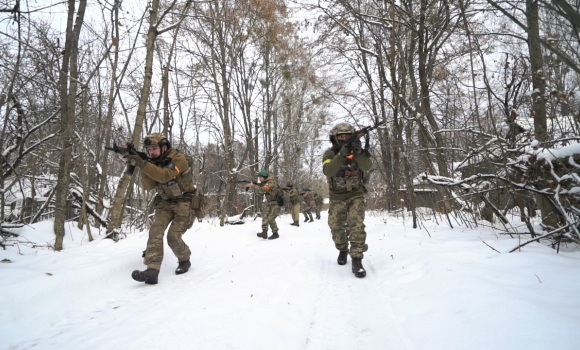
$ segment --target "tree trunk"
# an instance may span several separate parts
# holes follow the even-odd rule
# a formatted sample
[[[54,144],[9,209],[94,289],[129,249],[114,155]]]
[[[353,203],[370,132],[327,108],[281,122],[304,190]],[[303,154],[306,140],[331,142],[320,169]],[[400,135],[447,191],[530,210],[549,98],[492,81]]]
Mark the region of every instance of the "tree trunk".
[[[79,150],[79,166],[77,167],[82,188],[82,192],[81,211],[77,227],[82,230],[86,223],[89,242],[90,241],[94,241],[90,231],[90,224],[88,219],[87,206],[90,192],[89,179],[89,168],[88,159],[85,158],[85,148],[87,139],[88,119],[88,87],[85,87],[82,96],[81,115],[83,124],[81,132],[81,137]]]
[[[151,5],[149,21],[149,26],[146,43],[145,74],[136,116],[135,126],[133,132],[132,141],[135,145],[139,145],[148,102],[151,88],[155,42],[158,34],[157,29],[157,18],[159,7],[159,0],[152,0]],[[121,226],[123,209],[126,198],[126,194],[133,175],[126,172],[124,172],[118,185],[109,215],[107,231],[107,237],[111,236],[113,232]]]
[[[75,0],[68,0],[68,13],[65,45],[62,64],[59,75],[59,81],[61,113],[61,125],[60,129],[62,149],[59,164],[58,179],[56,187],[55,214],[54,229],[56,237],[55,240],[55,250],[59,251],[63,248],[62,244],[65,232],[64,226],[67,210],[68,186],[69,188],[71,166],[72,162],[73,132],[75,121],[75,100],[77,91],[78,71],[77,63],[78,53],[78,42],[83,23],[87,0],[80,0],[76,21],[73,29],[73,20],[75,12]]]
[[[101,150],[105,145],[109,145],[112,137],[112,124],[114,103],[116,96],[115,89],[116,85],[118,61],[119,57],[119,45],[118,41],[113,54],[113,61],[111,67],[111,76],[108,96],[107,113],[103,127],[105,131],[104,138],[101,138],[101,144],[96,145]],[[103,202],[106,188],[107,190],[108,170],[108,152],[105,152],[100,158],[100,165],[102,172],[100,179],[98,194],[98,200],[96,208],[97,213],[101,215],[104,209]],[[114,11],[114,20],[112,24],[115,32],[115,38],[119,39],[119,31],[118,27],[119,19],[119,0],[115,0]],[[95,226],[100,227],[100,223],[98,220]]]
[[[528,44],[532,77],[533,92],[532,95],[532,110],[534,121],[534,132],[535,136],[538,141],[545,141],[548,139],[546,117],[546,103],[545,99],[546,85],[541,43],[539,31],[539,11],[537,1],[531,0],[526,0],[526,15],[528,26]],[[554,228],[558,227],[558,219],[555,208],[545,196],[538,194],[536,196],[537,205],[541,212],[543,224]]]

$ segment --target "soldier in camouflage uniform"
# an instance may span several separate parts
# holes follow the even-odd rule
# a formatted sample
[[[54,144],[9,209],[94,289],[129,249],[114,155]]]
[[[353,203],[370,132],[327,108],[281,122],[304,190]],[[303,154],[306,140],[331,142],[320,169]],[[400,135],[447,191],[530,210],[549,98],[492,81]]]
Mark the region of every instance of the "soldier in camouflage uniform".
[[[313,192],[312,191],[315,204],[314,210],[316,215],[316,219],[320,220],[321,218],[321,211],[323,203],[323,197],[319,194],[317,192]]]
[[[313,222],[314,220],[312,214],[312,210],[315,206],[315,202],[312,193],[309,188],[305,186],[306,187],[303,187],[302,199],[303,205],[303,213],[305,217],[305,221],[303,222]]]
[[[286,190],[288,191],[288,195],[290,202],[291,208],[291,212],[293,223],[290,225],[299,226],[300,203],[300,194],[298,190],[294,188],[292,184],[288,183],[285,189]]]
[[[131,277],[137,281],[149,284],[157,284],[159,272],[163,258],[163,239],[165,231],[168,226],[167,241],[169,246],[178,259],[178,266],[174,273],[179,274],[186,273],[191,266],[190,259],[191,251],[182,239],[182,235],[192,226],[195,216],[194,211],[190,208],[193,194],[196,190],[193,180],[192,170],[185,155],[176,149],[172,148],[166,137],[161,134],[150,134],[143,140],[149,159],[145,160],[136,154],[125,155],[141,170],[141,186],[147,190],[156,190],[157,194],[154,200],[155,215],[153,224],[150,229],[144,261],[148,268],[144,271],[134,270]]]
[[[257,185],[251,182],[246,185],[246,187],[253,188],[260,196],[264,195],[267,201],[262,208],[262,232],[258,233],[257,236],[262,238],[271,240],[279,238],[278,227],[275,220],[280,212],[279,197],[283,195],[282,191],[273,177],[269,176],[268,170],[261,170],[258,175],[261,184]],[[270,226],[273,234],[269,237],[267,236],[268,226]]]
[[[363,253],[368,249],[364,222],[365,212],[365,204],[364,199],[365,189],[363,185],[364,173],[370,170],[372,162],[367,151],[363,151],[361,141],[357,139],[348,146],[343,142],[355,132],[354,127],[347,123],[340,123],[331,130],[330,137],[333,147],[326,150],[323,156],[323,172],[327,177],[329,188],[329,213],[328,224],[330,228],[335,246],[339,251],[337,261],[339,265],[346,265],[350,242],[350,253],[352,260],[352,271],[356,277],[366,277],[366,271],[362,265]]]

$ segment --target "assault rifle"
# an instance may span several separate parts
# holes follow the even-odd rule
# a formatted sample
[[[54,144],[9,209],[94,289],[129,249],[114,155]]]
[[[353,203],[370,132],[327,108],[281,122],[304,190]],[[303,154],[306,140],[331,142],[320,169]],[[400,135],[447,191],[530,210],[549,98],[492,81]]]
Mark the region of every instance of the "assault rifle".
[[[128,142],[126,143],[127,147],[120,147],[115,143],[113,143],[113,147],[109,147],[105,146],[106,151],[107,150],[114,151],[115,153],[123,155],[123,156],[129,154],[135,154],[139,155],[142,159],[147,160],[149,159],[147,153],[139,151],[136,150],[133,143],[129,142]]]
[[[360,139],[360,137],[365,136],[365,147],[363,151],[368,152],[370,142],[369,141],[369,132],[376,129],[381,125],[385,123],[385,121],[381,121],[373,125],[367,126],[359,130],[354,132],[351,136],[344,141],[342,145],[335,147],[334,152],[337,153],[339,152],[341,147],[345,145],[351,145],[356,140]],[[353,154],[347,156],[348,159],[352,159],[355,155]]]
[[[139,155],[142,159],[146,160],[150,159],[147,154],[148,153],[137,151],[135,148],[133,143],[127,141],[126,146],[128,147],[120,147],[114,142],[112,147],[105,146],[105,150],[112,151],[123,156],[130,154],[135,154]],[[131,175],[133,174],[136,165],[128,163],[126,172]]]

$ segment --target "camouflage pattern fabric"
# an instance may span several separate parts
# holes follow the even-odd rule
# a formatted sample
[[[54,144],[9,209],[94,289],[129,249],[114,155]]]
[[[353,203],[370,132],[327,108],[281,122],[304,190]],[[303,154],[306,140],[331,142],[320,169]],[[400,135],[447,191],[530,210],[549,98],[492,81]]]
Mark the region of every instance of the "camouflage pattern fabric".
[[[322,205],[323,203],[323,197],[319,194],[316,192],[312,192],[315,204],[318,205]]]
[[[264,195],[267,202],[263,205],[262,210],[262,230],[266,232],[269,225],[273,233],[278,233],[278,228],[275,220],[280,212],[280,207],[277,202],[277,195],[282,195],[281,190],[273,176],[269,176],[269,177],[265,179],[264,183],[261,183],[252,187],[259,195]]]
[[[163,244],[163,239],[166,228],[171,223],[167,235],[168,244],[171,249],[179,261],[189,261],[191,253],[189,248],[182,239],[182,236],[193,224],[195,216],[190,207],[191,203],[190,200],[172,201],[161,200],[155,207],[155,214],[154,221],[150,229],[145,256],[144,263],[150,268],[159,270],[162,262],[164,253]]]
[[[264,195],[267,201],[269,202],[273,201],[276,202],[276,195],[283,195],[281,190],[276,181],[271,175],[270,177],[266,178],[264,182],[257,185],[253,186],[253,188],[258,195]]]
[[[303,201],[302,211],[305,217],[305,219],[313,220],[312,212],[312,209],[315,205],[314,199],[311,192],[309,191],[305,191],[302,195],[302,203]]]
[[[317,218],[320,218],[320,214],[322,209],[323,203],[323,197],[317,193],[315,192],[313,192],[313,197],[315,202],[314,211]]]
[[[280,211],[280,207],[276,201],[271,201],[263,205],[262,212],[262,231],[267,233],[268,225],[271,229],[272,233],[278,233],[278,228],[277,224],[275,220],[278,215],[279,215]]]
[[[165,199],[180,197],[184,193],[192,193],[196,190],[193,181],[192,170],[190,169],[187,157],[182,153],[176,149],[170,148],[160,157],[145,163],[141,170],[141,184],[144,189],[149,190],[156,188],[158,194]]]
[[[306,211],[311,211],[315,204],[312,194],[310,191],[306,191],[302,194],[303,210]]]
[[[163,238],[168,225],[167,240],[168,244],[179,261],[188,261],[191,254],[190,250],[181,237],[193,224],[195,217],[195,211],[191,208],[192,196],[195,189],[188,160],[184,154],[170,147],[164,154],[157,158],[147,162],[141,168],[141,184],[144,189],[149,190],[156,189],[157,193],[155,204],[155,214],[154,221],[150,229],[144,262],[149,268],[160,269],[163,258]]]
[[[336,248],[340,251],[348,250],[350,240],[350,258],[364,258],[364,252],[368,250],[364,221],[365,213],[365,206],[364,199],[365,189],[362,181],[363,173],[368,172],[373,165],[369,155],[364,152],[356,155],[353,159],[347,159],[334,151],[341,143],[332,142],[334,147],[327,149],[323,155],[323,172],[327,177],[329,188],[329,201],[328,222]]]
[[[329,211],[328,224],[331,230],[333,240],[338,251],[348,250],[350,240],[350,254],[352,258],[364,258],[364,252],[368,250],[368,246],[366,243],[366,235],[364,222],[365,214],[365,205],[363,195],[345,200],[330,200],[329,205]]]
[[[298,190],[294,188],[293,188],[288,192],[288,196],[290,200],[291,205],[299,204],[300,200],[300,194]]]
[[[329,185],[329,199],[343,199],[352,198],[356,195],[364,195],[365,191],[361,177],[363,172],[368,172],[372,166],[372,162],[369,156],[363,153],[358,155],[353,160],[348,160],[334,152],[333,148],[328,148],[323,155],[323,173],[327,176],[327,180]],[[347,176],[346,173],[351,173],[356,169],[358,173],[354,176]]]
[[[317,218],[320,218],[322,208],[322,204],[318,204],[314,207],[314,211]]]
[[[298,222],[299,220],[300,206],[300,200],[301,198],[298,189],[293,188],[288,192],[288,196],[290,200],[291,210],[291,214],[293,222]]]

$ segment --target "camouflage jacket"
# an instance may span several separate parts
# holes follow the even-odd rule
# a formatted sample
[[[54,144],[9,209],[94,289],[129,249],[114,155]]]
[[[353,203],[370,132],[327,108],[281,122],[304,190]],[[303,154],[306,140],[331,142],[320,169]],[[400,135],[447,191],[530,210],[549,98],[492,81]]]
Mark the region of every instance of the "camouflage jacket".
[[[320,205],[323,204],[323,197],[319,194],[315,192],[312,192],[313,194],[314,201],[316,205]]]
[[[302,195],[303,207],[304,210],[308,210],[312,209],[315,205],[315,202],[311,191],[305,191]]]
[[[252,187],[258,195],[265,195],[266,200],[269,202],[277,200],[277,195],[282,195],[281,190],[276,181],[272,176],[268,176],[270,177],[266,178],[264,183],[261,183]]]
[[[329,200],[342,200],[355,197],[364,196],[365,190],[363,185],[364,173],[369,171],[372,165],[370,157],[363,153],[359,154],[352,159],[348,159],[335,153],[333,148],[328,148],[323,155],[323,173],[327,176],[327,180],[329,187]]]
[[[190,169],[188,161],[184,154],[176,149],[170,148],[167,152],[157,159],[152,160],[146,163],[141,169],[141,186],[147,190],[156,189],[158,195],[165,200],[170,199],[182,198],[183,194],[195,192],[195,186],[193,180],[192,169]]]
[[[291,204],[294,205],[299,203],[300,201],[300,195],[298,189],[293,188],[288,192],[288,196]]]

